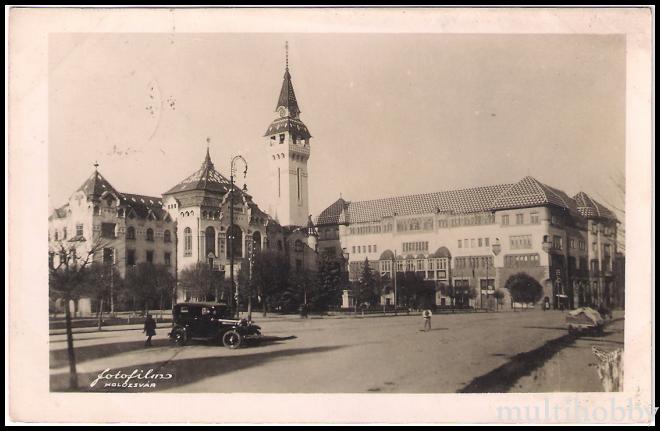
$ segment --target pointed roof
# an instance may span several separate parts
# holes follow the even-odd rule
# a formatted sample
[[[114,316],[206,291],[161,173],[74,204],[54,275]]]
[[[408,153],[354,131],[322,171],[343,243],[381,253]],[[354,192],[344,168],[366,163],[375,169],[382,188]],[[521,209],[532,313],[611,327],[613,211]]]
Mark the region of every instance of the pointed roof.
[[[345,201],[341,196],[340,198],[327,208],[318,215],[316,223],[318,225],[346,223],[345,212],[348,208],[350,203]]]
[[[87,198],[92,198],[96,199],[100,198],[103,193],[107,192],[111,192],[117,195],[119,194],[109,182],[96,170],[92,174],[80,187],[76,192],[83,191]]]
[[[300,119],[288,117],[285,117],[274,120],[269,126],[263,137],[278,134],[284,132],[288,132],[302,139],[309,139],[311,135],[307,127]]]
[[[193,190],[204,190],[224,194],[230,189],[230,180],[225,177],[216,170],[210,156],[208,148],[204,162],[199,169],[163,194],[164,195]],[[238,190],[236,186],[233,187]]]
[[[285,70],[282,86],[277,105],[275,110],[277,111],[281,106],[287,108],[290,116],[295,117],[300,113],[300,111],[292,84],[291,77],[288,66],[287,66]]]
[[[561,191],[543,184],[531,176],[527,176],[504,192],[492,203],[492,210],[519,208],[548,205],[552,205],[577,212],[577,208],[574,201]]]
[[[584,192],[580,192],[574,196],[574,197],[579,213],[586,218],[602,218],[614,221],[619,221],[614,213]]]

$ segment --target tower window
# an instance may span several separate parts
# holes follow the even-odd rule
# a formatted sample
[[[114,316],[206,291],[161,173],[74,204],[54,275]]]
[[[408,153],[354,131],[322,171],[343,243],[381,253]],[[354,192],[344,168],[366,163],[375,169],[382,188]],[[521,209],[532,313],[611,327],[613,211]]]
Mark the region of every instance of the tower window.
[[[297,192],[298,200],[300,201],[302,200],[301,189],[301,168],[297,168]]]
[[[278,143],[283,144],[285,140],[285,134],[280,134],[279,137],[280,142]]]

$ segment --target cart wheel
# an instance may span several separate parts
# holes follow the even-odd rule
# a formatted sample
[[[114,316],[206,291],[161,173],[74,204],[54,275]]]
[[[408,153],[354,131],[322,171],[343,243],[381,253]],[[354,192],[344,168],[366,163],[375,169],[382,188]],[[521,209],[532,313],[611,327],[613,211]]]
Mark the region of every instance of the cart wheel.
[[[243,339],[241,335],[235,330],[230,330],[225,333],[222,338],[223,344],[231,349],[235,349],[241,346]]]

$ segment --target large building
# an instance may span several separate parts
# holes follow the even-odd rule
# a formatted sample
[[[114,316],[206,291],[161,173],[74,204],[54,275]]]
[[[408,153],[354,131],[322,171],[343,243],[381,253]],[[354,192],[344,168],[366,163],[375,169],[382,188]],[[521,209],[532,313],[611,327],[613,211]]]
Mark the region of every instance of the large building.
[[[145,196],[119,192],[96,170],[72,196],[67,204],[55,210],[49,218],[49,245],[53,259],[57,260],[56,251],[63,244],[76,246],[79,256],[102,241],[102,247],[94,256],[94,260],[115,266],[123,277],[130,268],[142,262],[167,265],[175,276],[184,269],[203,261],[229,278],[231,255],[233,250],[235,278],[241,268],[249,268],[252,256],[261,249],[270,249],[285,252],[294,271],[317,269],[316,234],[308,208],[309,189],[307,163],[310,153],[310,133],[299,117],[300,112],[293,88],[287,60],[282,87],[276,108],[278,116],[266,130],[266,152],[270,162],[274,199],[273,217],[260,209],[246,189],[231,185],[229,178],[216,170],[211,158],[209,147],[200,168],[159,197]],[[75,305],[82,314],[92,312],[90,300],[84,299]],[[179,287],[177,301],[199,299]],[[233,224],[231,213],[233,200]]]
[[[57,265],[62,247],[69,249],[74,248],[79,256],[84,256],[91,250],[95,251],[91,257],[93,261],[113,265],[123,278],[129,268],[140,262],[147,262],[166,265],[174,275],[176,242],[175,223],[162,206],[162,198],[119,192],[96,169],[91,175],[71,196],[65,205],[54,210],[49,217],[49,244],[51,264]],[[75,304],[81,313],[86,314],[92,311],[92,302],[88,299],[84,299]]]
[[[452,286],[466,291],[473,287],[478,292],[469,304],[479,307],[491,307],[496,290],[504,287],[510,276],[524,271],[543,285],[543,299],[547,298],[556,307],[603,303],[611,306],[623,285],[616,286],[613,269],[617,248],[617,220],[612,212],[583,192],[572,197],[531,177],[526,177],[516,183],[356,202],[348,202],[341,198],[320,213],[316,221],[319,237],[319,253],[348,255],[350,280],[357,280],[365,260],[369,261],[371,267],[392,279],[394,273],[414,272],[435,284],[435,305],[449,305],[446,286]],[[382,302],[393,303],[393,293],[382,297]]]

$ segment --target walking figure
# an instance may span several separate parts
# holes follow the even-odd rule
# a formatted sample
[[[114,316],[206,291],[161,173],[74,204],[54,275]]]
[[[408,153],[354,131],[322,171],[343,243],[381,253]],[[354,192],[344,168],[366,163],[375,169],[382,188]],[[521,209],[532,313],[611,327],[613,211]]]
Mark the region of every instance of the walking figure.
[[[422,314],[424,319],[424,331],[428,331],[431,330],[431,319],[432,313],[430,309],[425,309]]]
[[[145,347],[152,346],[151,340],[152,336],[156,336],[156,323],[151,314],[148,314],[146,319],[145,320],[143,332],[147,335],[147,339],[145,342]]]

